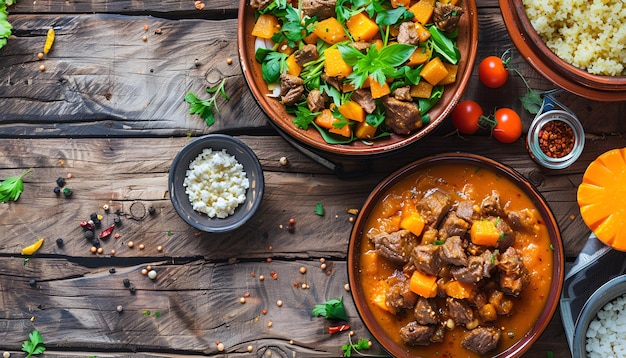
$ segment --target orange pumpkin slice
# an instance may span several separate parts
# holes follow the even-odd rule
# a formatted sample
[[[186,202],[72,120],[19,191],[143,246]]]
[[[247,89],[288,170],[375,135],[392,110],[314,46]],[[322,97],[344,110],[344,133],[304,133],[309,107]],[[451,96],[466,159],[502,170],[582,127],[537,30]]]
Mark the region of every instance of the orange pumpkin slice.
[[[589,165],[583,176],[583,180],[577,191],[577,198],[582,218],[586,224],[600,240],[615,249],[626,252],[626,148],[611,150],[601,155]]]

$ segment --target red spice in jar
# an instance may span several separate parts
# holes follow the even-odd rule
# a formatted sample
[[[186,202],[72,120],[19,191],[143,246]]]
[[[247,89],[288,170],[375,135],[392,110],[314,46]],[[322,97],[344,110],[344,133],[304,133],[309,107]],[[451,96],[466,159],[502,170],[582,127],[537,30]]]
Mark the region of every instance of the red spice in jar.
[[[565,122],[557,120],[553,120],[545,124],[540,130],[538,134],[539,138],[539,147],[548,157],[555,158],[560,158],[565,156],[573,150],[575,141],[573,129]]]

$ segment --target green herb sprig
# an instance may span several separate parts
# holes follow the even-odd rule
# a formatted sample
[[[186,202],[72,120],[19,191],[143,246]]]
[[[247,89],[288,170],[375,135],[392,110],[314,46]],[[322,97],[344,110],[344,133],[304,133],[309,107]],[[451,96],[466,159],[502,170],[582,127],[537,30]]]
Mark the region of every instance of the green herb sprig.
[[[226,77],[215,87],[211,88],[207,87],[206,92],[214,95],[210,99],[206,100],[199,99],[193,92],[189,92],[184,99],[186,102],[190,104],[189,114],[198,114],[203,118],[208,126],[214,125],[215,120],[214,111],[219,112],[218,104],[217,103],[218,93],[227,101],[231,98],[226,94],[225,89]]]
[[[19,197],[24,190],[24,185],[22,179],[23,177],[33,171],[33,168],[30,168],[17,177],[9,177],[0,183],[0,203],[5,203],[9,201],[17,201]]]
[[[315,305],[312,311],[312,316],[321,316],[325,317],[329,319],[348,320],[347,316],[343,302],[343,296],[338,299],[333,299],[329,300],[324,303]]]
[[[46,349],[44,345],[43,337],[41,335],[36,329],[29,334],[29,341],[24,341],[22,347],[22,351],[26,352],[27,354],[26,358],[43,353]]]
[[[324,207],[322,203],[316,203],[314,211],[315,214],[319,216],[324,216],[325,212]]]

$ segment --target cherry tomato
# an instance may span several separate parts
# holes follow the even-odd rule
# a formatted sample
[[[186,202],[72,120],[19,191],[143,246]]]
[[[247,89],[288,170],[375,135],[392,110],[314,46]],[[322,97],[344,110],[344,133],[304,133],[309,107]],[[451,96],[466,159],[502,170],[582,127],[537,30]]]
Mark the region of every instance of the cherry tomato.
[[[454,126],[460,133],[470,135],[478,131],[479,127],[479,120],[483,114],[483,110],[477,102],[470,100],[466,100],[459,103],[452,112],[452,122]]]
[[[522,123],[518,114],[510,108],[501,108],[495,111],[495,119],[497,123],[492,132],[493,137],[497,140],[504,143],[513,143],[522,135]]]
[[[480,81],[486,86],[490,88],[496,88],[500,87],[506,83],[509,74],[507,69],[504,64],[502,59],[496,56],[489,56],[483,59],[479,65],[478,72]]]

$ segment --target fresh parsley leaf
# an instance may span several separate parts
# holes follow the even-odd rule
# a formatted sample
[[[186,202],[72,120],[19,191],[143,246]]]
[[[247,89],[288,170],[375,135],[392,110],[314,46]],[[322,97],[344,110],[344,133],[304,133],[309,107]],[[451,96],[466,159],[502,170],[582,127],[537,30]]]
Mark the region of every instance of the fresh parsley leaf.
[[[7,44],[7,41],[11,34],[12,29],[12,25],[8,21],[8,14],[7,5],[12,5],[14,1],[0,1],[0,49]]]
[[[16,177],[9,177],[0,183],[0,203],[5,203],[9,201],[17,201],[19,197],[24,190],[24,185],[22,179],[23,177],[33,171],[32,167]]]
[[[356,88],[361,88],[368,77],[370,77],[378,83],[384,83],[387,77],[393,77],[397,75],[398,71],[396,67],[403,65],[409,58],[415,50],[415,46],[404,44],[394,44],[383,47],[380,51],[373,44],[369,47],[365,55],[352,46],[346,45],[337,45],[342,57],[347,64],[353,67],[353,72],[347,77]]]
[[[321,316],[325,317],[329,319],[347,320],[347,317],[343,303],[343,296],[339,299],[333,299],[329,300],[324,303],[315,305],[312,311],[312,316]]]
[[[155,313],[154,311],[154,315],[157,319],[158,318],[161,316],[161,312],[160,311],[156,311]]]
[[[314,208],[314,213],[319,216],[324,216],[325,212],[324,208],[322,203],[316,203],[315,210]]]
[[[33,355],[37,355],[43,353],[46,349],[44,345],[43,337],[41,335],[36,329],[29,334],[29,341],[24,341],[22,347],[22,351],[28,353],[27,358]]]
[[[523,106],[529,113],[534,114],[538,113],[543,103],[543,100],[540,93],[537,90],[529,89],[527,93],[523,96],[519,98]]]
[[[146,316],[150,316],[151,312],[152,311],[147,310],[143,310],[142,313],[142,314]]]
[[[307,130],[309,126],[320,113],[321,112],[311,112],[306,104],[298,104],[295,109],[288,108],[288,112],[292,113],[295,117],[294,116],[293,122],[295,126],[302,129]]]
[[[362,338],[358,340],[356,344],[353,343],[350,336],[348,337],[350,342],[346,345],[342,345],[341,349],[344,353],[343,354],[344,357],[351,357],[352,351],[354,350],[357,354],[361,355],[363,355],[359,352],[363,350],[368,350],[370,347],[370,343],[368,339],[366,339]]]
[[[296,48],[298,43],[307,36],[313,32],[315,24],[317,23],[317,17],[307,17],[301,18],[299,13],[290,4],[285,8],[285,12],[280,31],[272,36],[272,41],[275,43],[280,44],[286,41],[289,47]]]
[[[402,22],[411,20],[414,18],[414,14],[406,9],[403,5],[399,7],[394,9],[386,9],[377,13],[376,18],[377,24],[384,26],[389,26],[397,24],[398,22]]]
[[[213,96],[207,100],[199,99],[193,92],[189,92],[184,99],[186,102],[190,104],[189,114],[197,114],[206,121],[207,126],[213,125],[215,121],[214,110],[219,113],[219,109],[217,103],[218,93],[227,101],[229,100],[229,96],[225,93],[225,85],[226,79],[224,78],[215,88],[207,88],[205,92],[213,94]]]
[[[287,55],[276,51],[271,52],[266,54],[261,66],[262,70],[262,77],[266,83],[277,83],[279,80],[281,75],[284,71],[286,67],[286,63]]]

